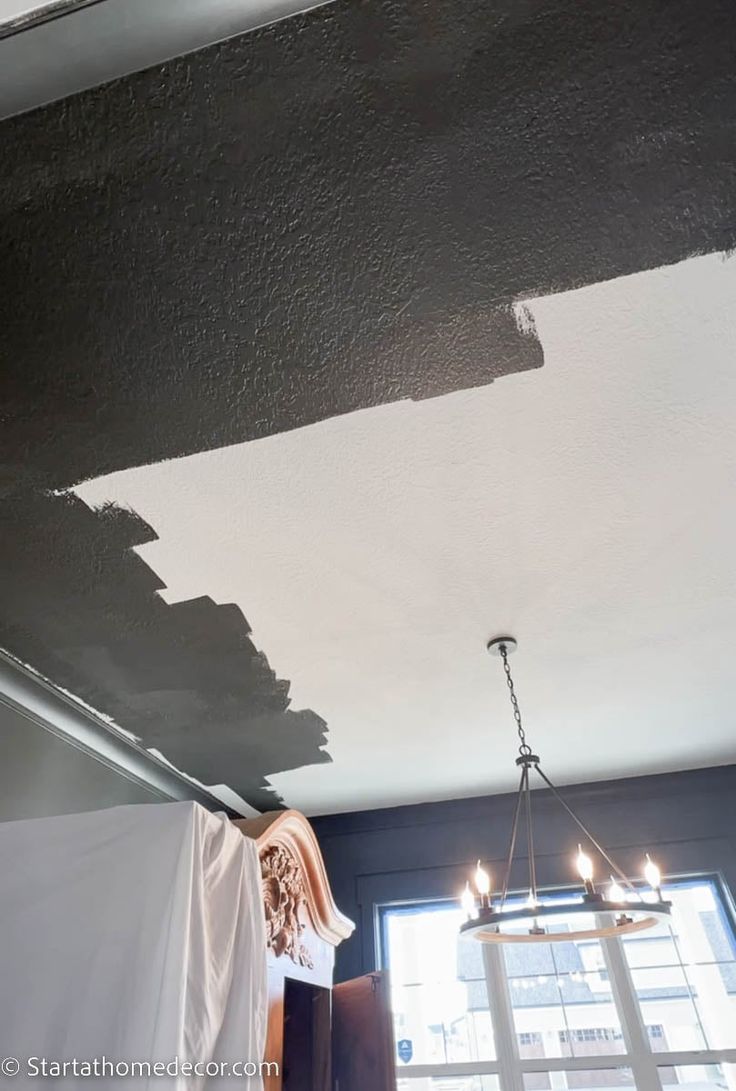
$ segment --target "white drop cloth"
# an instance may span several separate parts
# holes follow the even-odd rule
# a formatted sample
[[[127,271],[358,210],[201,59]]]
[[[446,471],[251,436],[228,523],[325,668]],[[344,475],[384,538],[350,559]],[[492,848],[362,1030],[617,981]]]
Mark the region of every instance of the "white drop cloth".
[[[153,1076],[47,1079],[29,1072],[29,1057],[58,1061],[105,1059],[112,1062],[260,1062],[263,1058],[267,1010],[266,943],[257,848],[221,815],[213,815],[194,802],[131,806],[84,814],[0,824],[0,1058],[18,1058],[21,1073],[13,1079],[0,1076],[2,1088],[81,1088],[138,1091],[171,1088],[261,1091],[261,1079]]]

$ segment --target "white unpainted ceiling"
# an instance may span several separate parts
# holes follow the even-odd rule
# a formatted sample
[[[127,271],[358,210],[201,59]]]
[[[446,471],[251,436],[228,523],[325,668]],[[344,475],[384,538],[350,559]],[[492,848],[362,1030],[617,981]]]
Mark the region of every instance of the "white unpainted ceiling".
[[[423,403],[402,402],[353,414],[273,437],[84,482],[74,491],[93,507],[111,499],[136,510],[160,536],[138,552],[165,582],[167,602],[203,595],[240,605],[277,674],[292,680],[293,708],[311,707],[328,721],[333,762],[272,777],[286,801],[310,814],[486,793],[514,786],[516,738],[499,663],[483,651],[487,637],[509,631],[521,644],[513,663],[528,734],[550,773],[562,783],[725,763],[736,759],[734,644],[736,640],[736,306],[736,260],[715,253],[657,270],[527,302],[544,348],[545,367]]]

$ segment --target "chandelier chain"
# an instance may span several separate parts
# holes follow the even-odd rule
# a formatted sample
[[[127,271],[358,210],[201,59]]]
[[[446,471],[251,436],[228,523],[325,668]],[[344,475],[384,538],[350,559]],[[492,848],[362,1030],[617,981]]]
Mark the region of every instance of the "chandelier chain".
[[[520,744],[519,751],[522,756],[528,756],[532,754],[532,749],[526,741],[526,736],[522,722],[520,710],[508,661],[508,654],[506,644],[501,644],[499,650],[501,655],[513,713],[517,728]]]

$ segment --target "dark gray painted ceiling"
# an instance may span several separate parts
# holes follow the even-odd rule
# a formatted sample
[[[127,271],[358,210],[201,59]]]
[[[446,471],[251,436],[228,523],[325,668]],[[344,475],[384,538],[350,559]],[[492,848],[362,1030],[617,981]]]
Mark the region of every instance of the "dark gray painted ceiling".
[[[205,601],[167,606],[156,594],[156,579],[130,548],[153,532],[133,516],[110,510],[95,516],[77,500],[49,492],[109,471],[269,435],[363,407],[471,387],[544,362],[533,330],[518,330],[511,305],[525,296],[567,289],[734,246],[736,236],[734,41],[736,10],[730,0],[627,0],[615,6],[570,0],[452,4],[383,1],[330,6],[5,123],[0,205],[2,246],[3,458],[6,515],[2,542],[3,646],[138,734],[202,781],[223,780],[261,806],[268,774],[323,759],[324,723],[312,712],[289,712],[287,691],[252,644],[247,623],[237,609]]]

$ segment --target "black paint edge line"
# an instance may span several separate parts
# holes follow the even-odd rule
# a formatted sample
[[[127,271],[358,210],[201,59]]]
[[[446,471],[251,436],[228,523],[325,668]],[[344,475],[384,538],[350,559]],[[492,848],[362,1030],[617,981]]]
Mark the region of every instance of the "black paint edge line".
[[[119,775],[161,797],[162,801],[176,801],[193,800],[211,811],[225,812],[229,817],[246,817],[188,779],[144,749],[126,738],[85,707],[24,666],[0,649],[0,703],[12,709],[69,745],[87,754]]]
[[[249,11],[240,0],[217,0],[172,4],[167,0],[124,0],[122,7],[113,0],[84,3],[0,37],[0,120],[21,114],[220,43],[325,5],[333,0],[261,0]],[[125,33],[125,27],[135,26],[135,34]]]

